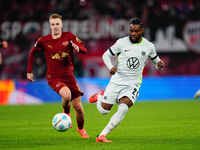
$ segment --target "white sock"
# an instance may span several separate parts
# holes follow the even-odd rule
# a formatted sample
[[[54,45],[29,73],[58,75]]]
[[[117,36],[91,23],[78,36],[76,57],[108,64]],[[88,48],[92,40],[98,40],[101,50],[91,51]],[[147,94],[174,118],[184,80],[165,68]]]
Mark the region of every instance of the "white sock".
[[[128,110],[128,106],[129,105],[125,104],[121,103],[123,104],[119,104],[117,112],[112,116],[108,124],[107,125],[100,134],[100,135],[104,135],[105,137],[110,131],[111,133],[111,130],[118,126],[120,123],[124,118]]]
[[[109,110],[105,110],[102,106],[102,100],[103,96],[101,95],[99,95],[97,99],[97,104],[96,105],[99,112],[104,115],[109,113],[111,111]]]

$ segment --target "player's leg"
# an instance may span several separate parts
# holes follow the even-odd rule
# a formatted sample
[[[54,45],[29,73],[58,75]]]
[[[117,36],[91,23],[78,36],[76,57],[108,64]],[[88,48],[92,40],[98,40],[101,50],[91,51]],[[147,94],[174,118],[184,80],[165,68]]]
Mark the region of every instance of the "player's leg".
[[[70,111],[71,103],[70,105],[71,97],[71,92],[69,88],[63,83],[62,82],[63,86],[59,89],[59,93],[58,91],[59,94],[62,98],[62,102],[63,112],[70,116],[71,117]],[[70,127],[71,129],[72,127],[72,123]]]
[[[107,134],[111,132],[113,129],[117,127],[124,118],[128,110],[128,108],[130,108],[133,104],[133,103],[129,98],[125,96],[125,97],[120,98],[119,103],[118,109],[116,113],[114,114],[113,115],[110,120],[106,127],[104,128],[100,134],[96,139],[96,142],[110,142],[112,141],[108,140],[105,138]]]
[[[89,137],[84,128],[84,111],[81,101],[81,96],[77,97],[72,100],[72,105],[75,110],[76,114],[76,118],[78,127],[77,131],[79,132],[82,138],[89,138]]]
[[[120,89],[119,86],[111,82],[110,81],[105,90],[105,93],[104,91],[100,91],[100,92],[92,96],[89,101],[93,100],[91,99],[96,99],[97,104],[96,105],[99,112],[104,115],[109,113],[114,103],[115,105],[117,98],[117,97],[119,93]]]
[[[62,105],[64,112],[65,113],[69,115],[70,115],[70,106],[71,96],[71,92],[69,88],[65,85],[59,90],[59,95],[61,95],[62,99]]]
[[[104,91],[102,91],[104,90],[100,91],[94,94],[90,97],[88,101],[90,102],[88,103],[93,103],[97,102],[99,94],[100,95],[104,95]]]
[[[63,106],[63,112],[67,114],[70,114],[71,104],[70,101],[66,101],[62,98],[62,104],[63,102],[66,102],[66,104],[65,105],[63,104],[64,106]],[[65,106],[65,107],[64,107]]]
[[[81,101],[81,96],[78,97],[73,99],[72,101],[72,105],[75,110],[77,123],[78,127],[78,129],[82,129],[84,125],[84,112],[83,107]]]
[[[103,96],[101,95],[98,96],[97,107],[97,108],[102,114],[106,114],[109,113],[113,105],[117,103],[118,96],[122,88],[125,88],[122,86],[120,86],[113,83],[109,83],[108,86],[107,86]],[[96,142],[107,142],[105,143],[113,142],[110,140],[108,140],[107,141],[106,136],[110,131],[111,125],[109,125],[113,122],[110,121],[106,127],[100,134],[96,139]]]
[[[92,103],[98,102],[97,103],[97,108],[100,113],[104,115],[104,114],[108,114],[110,111],[113,105],[114,104],[110,104],[102,102],[104,93],[104,91],[99,91],[101,92],[96,93],[89,98],[89,102]]]
[[[114,94],[113,95],[105,92],[104,97],[107,96],[111,99],[115,97],[111,97],[117,93],[117,99],[119,99],[120,100],[116,103],[120,104],[118,105],[118,109],[116,113],[112,116],[108,124],[107,125],[96,139],[96,141],[105,142],[101,139],[105,139],[106,135],[112,131],[115,127],[117,127],[124,118],[128,110],[134,103],[138,95],[139,86],[136,84],[137,85],[133,85],[133,87],[120,85],[115,86],[115,84],[113,84],[110,89]],[[105,99],[105,97],[103,101],[107,100]],[[116,90],[113,90],[114,89]]]
[[[104,96],[100,95],[99,94],[97,104],[96,105],[97,109],[101,114],[105,115],[109,113],[113,105],[112,102],[110,105],[110,103],[105,101],[104,99],[103,101],[103,97]]]
[[[67,85],[63,82],[59,80],[53,79],[49,80],[48,79],[48,83],[51,88],[59,94],[62,98],[62,102],[63,112],[68,113],[66,114],[70,115],[70,106],[71,96],[71,92]]]

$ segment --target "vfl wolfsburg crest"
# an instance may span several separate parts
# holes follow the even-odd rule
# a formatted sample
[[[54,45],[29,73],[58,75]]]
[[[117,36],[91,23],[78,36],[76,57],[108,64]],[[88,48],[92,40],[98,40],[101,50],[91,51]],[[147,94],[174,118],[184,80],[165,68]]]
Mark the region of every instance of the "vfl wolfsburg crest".
[[[130,70],[134,70],[138,68],[140,64],[140,63],[137,57],[132,57],[128,59],[127,62],[127,66]]]
[[[141,52],[142,56],[145,56],[147,54],[143,51]]]

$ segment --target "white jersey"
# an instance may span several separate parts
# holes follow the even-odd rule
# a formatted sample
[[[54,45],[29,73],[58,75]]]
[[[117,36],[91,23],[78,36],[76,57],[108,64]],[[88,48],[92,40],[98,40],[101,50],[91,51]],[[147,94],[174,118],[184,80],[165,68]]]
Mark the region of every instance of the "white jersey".
[[[111,54],[118,57],[117,66],[117,72],[113,75],[112,76],[110,82],[111,82],[122,85],[128,85],[133,86],[131,85],[136,84],[140,85],[142,81],[142,74],[145,64],[145,63],[148,58],[152,59],[157,58],[157,53],[156,55],[155,47],[153,43],[144,38],[141,39],[143,40],[139,43],[135,43],[135,44],[130,41],[128,36],[126,36],[126,37],[118,39],[116,42],[109,50]]]

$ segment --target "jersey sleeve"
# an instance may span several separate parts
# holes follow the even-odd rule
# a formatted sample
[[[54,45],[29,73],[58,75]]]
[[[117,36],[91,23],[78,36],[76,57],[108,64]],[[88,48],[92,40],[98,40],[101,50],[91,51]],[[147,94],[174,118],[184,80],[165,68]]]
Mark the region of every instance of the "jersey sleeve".
[[[115,56],[121,52],[121,47],[120,40],[118,40],[108,49],[113,56]]]
[[[154,44],[153,46],[153,43],[150,47],[150,52],[149,57],[154,64],[155,64],[160,61],[159,55],[158,57]]]
[[[27,72],[30,73],[32,72],[32,66],[34,58],[34,54],[37,50],[38,51],[42,50],[42,40],[40,37],[36,42],[34,46],[34,48],[33,46],[31,50],[30,50],[28,59]]]
[[[112,64],[112,60],[111,60],[113,55],[108,51],[110,50],[107,50],[103,55],[102,57],[105,65],[106,65],[109,70],[111,70],[111,68],[115,65]]]
[[[87,53],[87,49],[84,47],[83,43],[78,37],[71,33],[71,35],[73,43],[75,43],[79,48],[81,53]]]

